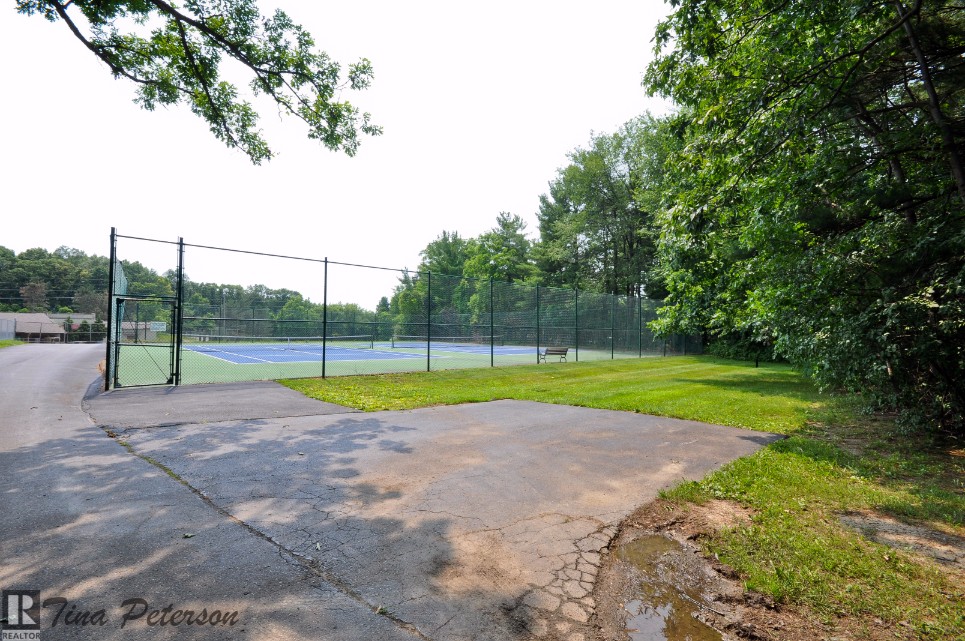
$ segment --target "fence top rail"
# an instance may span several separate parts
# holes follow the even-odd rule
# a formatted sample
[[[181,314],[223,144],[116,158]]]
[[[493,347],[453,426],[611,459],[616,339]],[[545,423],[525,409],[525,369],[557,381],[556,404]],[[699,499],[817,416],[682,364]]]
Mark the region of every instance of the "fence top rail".
[[[150,238],[134,236],[130,236],[119,234],[115,234],[115,238],[120,238],[152,242],[175,245],[179,245],[179,241],[172,241]]]
[[[114,295],[114,299],[120,301],[126,301],[130,300],[139,301],[143,300],[154,301],[172,301],[177,300],[177,296],[147,295],[128,294],[118,294]]]
[[[600,292],[587,292],[575,287],[571,288],[503,281],[491,278],[475,277],[414,269],[386,267],[336,261],[326,258],[313,258],[247,250],[190,243],[180,241],[170,241],[143,237],[115,234],[115,238],[121,238],[218,251],[223,251],[264,257],[286,259],[317,263],[413,274],[420,275],[433,275],[444,278],[466,281],[488,282],[502,286],[522,287],[530,289],[552,290],[570,292],[575,292],[585,295],[611,296],[622,299],[656,301],[645,296],[641,296]]]

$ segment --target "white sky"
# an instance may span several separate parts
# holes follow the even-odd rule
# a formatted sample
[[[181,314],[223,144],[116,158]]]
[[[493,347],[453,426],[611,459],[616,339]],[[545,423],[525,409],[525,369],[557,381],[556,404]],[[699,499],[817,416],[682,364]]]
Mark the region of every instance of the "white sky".
[[[366,56],[376,68],[373,88],[347,96],[385,128],[381,138],[365,138],[355,159],[308,140],[301,122],[263,109],[261,125],[277,158],[258,167],[214,138],[186,106],[147,112],[133,104],[133,86],[116,79],[60,24],[17,14],[11,1],[0,13],[0,69],[5,89],[0,104],[4,152],[0,161],[0,244],[16,251],[65,245],[101,255],[108,254],[111,225],[122,234],[208,245],[390,267],[417,267],[420,250],[446,228],[470,238],[492,227],[500,210],[522,215],[535,239],[538,200],[569,151],[588,142],[591,132],[609,132],[645,110],[661,113],[665,108],[640,87],[641,75],[652,56],[653,27],[668,10],[662,1],[493,1],[485,3],[356,1],[261,1],[263,13],[278,5],[314,35],[318,46],[344,65]],[[321,269],[309,263],[226,259],[225,255],[188,249],[185,269],[192,280],[289,287],[321,301]],[[356,302],[370,309],[398,281],[392,272],[373,279],[343,269],[330,274],[330,301]],[[123,242],[119,256],[163,270],[174,266],[174,252],[166,245],[161,259],[143,243]]]

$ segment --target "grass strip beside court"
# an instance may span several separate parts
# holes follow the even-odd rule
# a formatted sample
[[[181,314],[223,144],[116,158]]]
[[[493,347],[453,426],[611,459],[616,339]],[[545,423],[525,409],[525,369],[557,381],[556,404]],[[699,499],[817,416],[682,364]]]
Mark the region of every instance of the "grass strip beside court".
[[[755,368],[729,361],[692,357],[636,359],[457,370],[320,379],[283,380],[284,384],[311,397],[368,411],[399,409],[504,399],[515,399],[653,414],[787,434],[799,428],[808,412],[822,408],[827,402],[810,383],[786,366],[777,365]]]
[[[820,395],[810,382],[786,366],[770,365],[755,368],[749,364],[703,357],[670,358],[338,378],[282,381],[288,386],[315,398],[367,410],[400,409],[507,398],[639,412],[777,432],[790,437],[733,463],[697,482],[687,483],[663,494],[682,508],[714,498],[735,501],[755,511],[751,524],[715,532],[702,541],[706,553],[735,568],[748,588],[770,596],[779,604],[800,607],[806,614],[832,626],[847,620],[848,633],[875,640],[885,625],[889,639],[965,639],[965,571],[927,557],[878,544],[840,522],[843,515],[857,513],[881,515],[959,537],[965,536],[965,454],[960,445],[940,444],[920,435],[903,434],[891,419],[861,415],[848,399]]]
[[[22,341],[14,339],[4,339],[0,341],[0,349],[13,346],[22,345],[23,343]]]

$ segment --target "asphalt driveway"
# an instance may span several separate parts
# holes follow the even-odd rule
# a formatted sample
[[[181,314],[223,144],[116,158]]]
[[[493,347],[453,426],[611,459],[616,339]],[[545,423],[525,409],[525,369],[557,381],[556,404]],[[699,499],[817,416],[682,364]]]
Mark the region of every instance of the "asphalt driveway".
[[[88,396],[83,413],[79,407],[97,355],[72,346],[27,346],[0,350],[3,404],[15,408],[19,427],[0,427],[0,460],[0,508],[24,527],[0,526],[4,547],[15,543],[17,562],[2,571],[0,584],[74,593],[114,608],[124,594],[142,594],[152,603],[188,603],[247,613],[245,629],[233,628],[231,638],[264,638],[279,630],[290,638],[587,639],[592,631],[593,583],[607,545],[623,518],[666,486],[703,475],[778,438],[771,434],[627,413],[514,401],[364,414],[307,399],[273,383],[121,390]],[[127,637],[131,629],[153,639],[165,631],[137,620],[122,631],[112,624],[95,631],[71,631],[76,638]],[[14,365],[25,372],[38,371],[26,389],[6,377]],[[32,437],[6,439],[26,430]],[[59,392],[43,382],[55,378]],[[43,501],[23,501],[40,493]]]

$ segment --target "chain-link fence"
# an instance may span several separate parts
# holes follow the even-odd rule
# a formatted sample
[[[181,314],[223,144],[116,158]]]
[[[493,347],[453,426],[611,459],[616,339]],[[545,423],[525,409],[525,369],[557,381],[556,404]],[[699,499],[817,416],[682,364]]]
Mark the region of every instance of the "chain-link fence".
[[[656,337],[649,328],[660,302],[648,299],[350,264],[322,259],[308,259],[112,235],[112,283],[108,357],[108,386],[203,383],[501,366],[701,353],[698,337]],[[170,252],[171,268],[165,272],[169,287],[126,281],[118,250],[118,239],[123,240],[124,250],[137,245],[161,243]],[[214,265],[234,278],[248,269],[264,280],[260,284],[232,285],[194,281],[184,276],[196,262],[199,267]],[[355,303],[361,291],[378,303],[374,309]],[[284,280],[299,281],[298,291],[279,286]]]
[[[16,325],[15,320],[9,319],[0,319],[0,340],[13,340],[15,337],[15,327]]]

